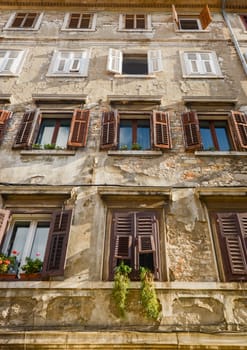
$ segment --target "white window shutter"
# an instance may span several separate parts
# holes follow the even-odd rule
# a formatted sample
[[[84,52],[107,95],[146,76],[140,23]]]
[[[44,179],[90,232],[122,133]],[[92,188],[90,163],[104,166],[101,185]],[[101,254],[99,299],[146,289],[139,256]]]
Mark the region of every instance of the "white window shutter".
[[[24,54],[25,51],[23,51],[7,50],[9,51],[1,52],[0,59],[0,72],[7,73],[17,74],[20,71],[21,67],[21,62],[23,58]]]
[[[121,14],[119,16],[119,30],[123,30],[125,27],[124,23],[125,19],[125,15]]]
[[[91,30],[95,30],[96,28],[97,14],[95,13],[91,15],[93,16],[92,17]]]
[[[107,65],[107,70],[112,72],[115,73],[121,74],[122,73],[122,69],[123,55],[121,50],[115,49],[110,48],[109,51]]]
[[[152,18],[150,14],[148,14],[146,19],[147,21],[147,29],[150,30],[152,29]]]
[[[148,73],[151,74],[155,72],[159,72],[163,70],[162,58],[161,51],[162,50],[149,50],[148,53]]]
[[[190,52],[192,53],[184,53],[184,60],[187,74],[200,74],[201,66],[200,59],[196,53]]]
[[[214,61],[211,53],[199,53],[200,57],[202,68],[201,74],[215,74],[214,63]]]
[[[90,54],[88,50],[84,50],[86,51],[81,52],[80,63],[80,75],[85,76],[89,75],[88,74],[88,70]]]

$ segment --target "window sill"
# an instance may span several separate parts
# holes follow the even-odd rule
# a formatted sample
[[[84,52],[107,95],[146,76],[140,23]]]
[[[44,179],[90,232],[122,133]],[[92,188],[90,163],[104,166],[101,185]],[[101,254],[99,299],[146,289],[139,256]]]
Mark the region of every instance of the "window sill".
[[[208,33],[210,32],[209,30],[197,29],[199,30],[195,29],[194,30],[192,29],[187,29],[189,30],[183,29],[177,29],[179,30],[175,30],[175,32],[182,33],[196,33],[194,32],[199,33]]]
[[[55,77],[61,78],[59,77],[70,78],[86,78],[87,76],[88,75],[80,74],[67,73],[59,74],[54,73],[50,73],[46,75],[46,77],[50,77],[55,78],[53,77],[57,78]]]
[[[140,79],[138,78],[145,79],[152,79],[157,77],[155,75],[147,74],[146,75],[144,74],[139,75],[141,74],[115,74],[114,77],[117,78],[132,78],[136,79],[136,78]]]
[[[60,30],[62,31],[60,32],[74,32],[72,31],[77,32],[95,32],[96,30],[97,29],[85,28],[77,28],[79,29],[73,28],[64,28]]]
[[[18,28],[6,27],[8,28],[3,28],[3,30],[8,31],[21,31],[25,32],[32,31],[37,31],[40,29],[38,28]]]
[[[247,156],[247,152],[231,151],[195,151],[195,155],[202,156],[243,156],[243,157]]]
[[[150,28],[146,29],[119,29],[118,32],[135,32],[140,33],[144,32],[144,33],[148,32],[152,32],[152,29],[148,29]]]
[[[188,79],[224,79],[224,76],[222,75],[212,75],[203,74],[199,75],[183,75],[183,78]]]
[[[46,155],[59,156],[74,156],[76,152],[73,150],[21,150],[20,153],[22,155],[42,156]]]
[[[162,151],[144,150],[110,150],[112,151],[108,151],[108,155],[113,156],[160,156],[163,154]]]
[[[0,77],[17,77],[20,75],[17,73],[5,72],[7,73],[0,72]]]

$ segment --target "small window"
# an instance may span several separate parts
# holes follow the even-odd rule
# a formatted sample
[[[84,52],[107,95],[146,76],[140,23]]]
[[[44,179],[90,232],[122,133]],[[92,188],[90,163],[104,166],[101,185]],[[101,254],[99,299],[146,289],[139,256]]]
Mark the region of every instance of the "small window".
[[[121,14],[119,18],[119,29],[122,30],[136,31],[151,30],[151,15],[139,14]]]
[[[108,55],[107,70],[111,72],[120,74],[129,75],[146,75],[155,73],[163,70],[161,52],[160,50],[150,50],[146,53],[140,54],[124,53],[120,50],[114,49],[110,49]]]
[[[95,30],[96,24],[96,14],[88,13],[70,13],[65,16],[64,23],[62,29],[65,30],[83,30],[81,31]]]
[[[22,272],[21,268],[26,262],[26,258],[36,259],[37,258],[43,262],[43,267],[41,272],[45,275],[63,275],[65,258],[71,219],[71,210],[55,211],[50,214],[46,214],[42,213],[42,209],[36,209],[36,214],[32,209],[32,215],[27,215],[27,209],[25,209],[25,214],[15,214],[11,215],[9,210],[0,209],[0,225],[1,238],[4,237],[2,244],[2,253],[8,256],[16,256],[17,262],[13,268]],[[8,220],[10,222],[9,229],[7,224]],[[18,271],[11,271],[16,273]]]
[[[88,72],[89,58],[89,52],[86,50],[82,51],[75,52],[63,51],[55,51],[52,60],[49,70],[48,75],[59,76],[87,76]]]
[[[209,9],[207,5],[203,8],[198,17],[194,17],[187,15],[186,16],[182,15],[178,15],[178,14],[174,5],[172,5],[173,20],[176,26],[176,28],[180,30],[191,31],[205,30],[211,22],[212,21],[212,17]]]
[[[41,22],[42,16],[42,14],[34,12],[26,13],[19,12],[19,13],[14,14],[11,16],[4,29],[9,29],[14,30],[18,29],[27,30],[37,30],[39,27]]]
[[[114,111],[112,112],[107,112],[103,113],[102,117],[101,140],[101,149],[139,150],[160,149],[170,149],[171,147],[170,125],[169,120],[169,116],[167,112],[162,112],[156,111],[143,113],[141,112],[134,112],[128,113],[119,111]]]
[[[203,76],[212,77],[221,77],[222,75],[215,52],[194,52],[190,51],[192,52],[183,52],[182,55],[182,64],[183,74],[186,78],[186,76],[191,77],[199,77]]]
[[[41,112],[37,110],[24,113],[24,115],[12,148],[27,149],[31,148],[60,149],[75,147],[85,147],[88,132],[89,118],[89,111],[77,109],[72,112]]]
[[[187,150],[199,150],[208,151],[212,150],[225,151],[229,151],[233,150],[238,151],[245,151],[247,148],[247,117],[244,113],[232,111],[229,115],[226,115],[223,119],[216,114],[209,119],[208,116],[202,114],[198,114],[194,111],[182,113],[182,119],[185,141],[185,146]]]
[[[24,59],[25,51],[23,50],[0,50],[0,75],[16,75],[20,72]]]
[[[247,29],[247,15],[240,15],[241,20],[243,25],[246,31]]]
[[[158,212],[140,211],[112,210],[111,233],[111,244],[109,267],[109,275],[110,279],[113,279],[114,271],[115,267],[119,265],[122,262],[128,265],[132,268],[131,277],[134,280],[139,279],[139,271],[140,267],[148,268],[154,275],[156,280],[160,280],[159,235],[159,216]]]

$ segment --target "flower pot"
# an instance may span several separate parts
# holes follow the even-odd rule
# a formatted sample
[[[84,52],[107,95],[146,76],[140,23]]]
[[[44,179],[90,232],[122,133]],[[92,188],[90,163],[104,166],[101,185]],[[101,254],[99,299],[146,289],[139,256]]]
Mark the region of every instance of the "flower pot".
[[[20,280],[24,281],[22,280],[24,280],[28,281],[26,280],[41,280],[41,273],[37,272],[39,273],[21,273],[20,276]]]
[[[16,278],[16,274],[2,273],[0,273],[0,281],[18,281],[17,276]]]

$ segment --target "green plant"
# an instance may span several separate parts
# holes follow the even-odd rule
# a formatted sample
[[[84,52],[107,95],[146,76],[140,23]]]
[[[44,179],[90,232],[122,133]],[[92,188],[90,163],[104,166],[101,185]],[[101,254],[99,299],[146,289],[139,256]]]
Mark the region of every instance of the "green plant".
[[[142,146],[141,145],[137,143],[133,143],[131,147],[132,150],[141,150],[142,148]]]
[[[56,148],[56,144],[44,144],[44,149],[55,149]]]
[[[21,267],[24,272],[25,270],[25,273],[36,273],[41,271],[42,270],[43,262],[38,258],[33,259],[29,257],[26,257],[26,264]]]
[[[8,273],[11,268],[15,265],[15,262],[16,258],[12,256],[12,257],[6,255],[1,253],[0,256],[0,273]]]
[[[160,315],[161,307],[158,299],[156,293],[153,283],[153,275],[149,269],[142,267],[140,267],[140,273],[141,287],[140,296],[142,307],[143,305],[145,315],[149,318],[156,320],[158,319]]]
[[[129,276],[130,273],[132,269],[122,261],[120,265],[116,267],[114,276],[114,280],[113,295],[119,313],[121,317],[125,317],[126,307],[126,301],[129,290],[130,281]]]
[[[32,147],[34,149],[41,149],[42,147],[42,145],[40,144],[33,144]]]
[[[121,145],[120,148],[120,150],[128,150],[128,145]]]

